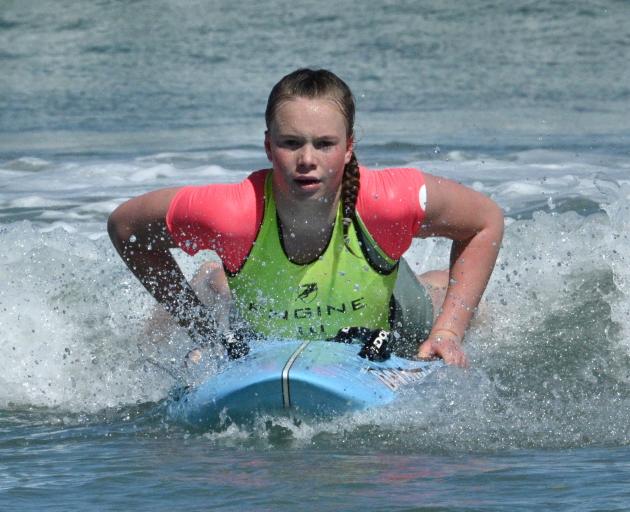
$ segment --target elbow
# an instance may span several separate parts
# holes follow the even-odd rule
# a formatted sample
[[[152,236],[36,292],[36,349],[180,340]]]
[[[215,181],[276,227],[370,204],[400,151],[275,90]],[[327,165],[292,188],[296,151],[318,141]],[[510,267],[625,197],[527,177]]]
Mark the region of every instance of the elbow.
[[[489,207],[486,211],[485,220],[485,230],[489,239],[491,240],[493,245],[496,245],[498,251],[502,241],[504,232],[504,227],[505,223],[503,210],[494,202],[490,201]]]
[[[117,207],[110,215],[107,222],[107,229],[110,239],[121,256],[126,249],[133,247],[138,250],[142,247],[156,251],[166,250],[175,246],[167,230],[165,218],[169,202],[169,195],[165,196],[163,190],[130,199]]]
[[[505,223],[504,214],[503,210],[495,203],[493,203],[492,223],[498,235],[499,241],[501,241],[503,236]]]
[[[477,220],[475,228],[471,234],[471,238],[475,238],[484,244],[491,245],[496,248],[496,252],[498,252],[503,238],[505,221],[503,210],[493,201],[490,198],[484,197],[483,201],[478,207],[476,215]]]
[[[125,241],[128,241],[131,235],[131,227],[127,217],[125,214],[125,207],[126,203],[119,206],[109,215],[107,223],[107,231],[111,241],[120,254],[121,253]]]

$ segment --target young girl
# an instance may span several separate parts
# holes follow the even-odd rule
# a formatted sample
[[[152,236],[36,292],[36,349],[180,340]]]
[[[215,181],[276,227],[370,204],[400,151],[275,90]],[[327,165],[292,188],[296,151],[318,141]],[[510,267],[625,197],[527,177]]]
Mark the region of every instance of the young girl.
[[[191,255],[202,249],[215,250],[223,264],[206,267],[208,286],[219,302],[232,304],[233,329],[237,319],[254,333],[270,337],[330,339],[343,327],[354,326],[392,331],[400,352],[424,358],[441,357],[448,363],[465,366],[468,362],[460,344],[494,267],[503,232],[503,217],[499,207],[484,195],[451,181],[411,169],[370,170],[359,166],[354,151],[354,101],[348,86],[330,71],[301,69],[284,77],[271,91],[266,110],[265,150],[272,168],[254,172],[241,183],[162,189],[134,198],[119,206],[109,218],[108,229],[113,243],[131,271],[199,345],[220,338],[232,358],[247,352],[246,346],[231,330],[220,331],[210,308],[199,299],[168,250],[178,246]],[[443,236],[453,240],[449,270],[427,272],[417,278],[402,257],[415,237]]]

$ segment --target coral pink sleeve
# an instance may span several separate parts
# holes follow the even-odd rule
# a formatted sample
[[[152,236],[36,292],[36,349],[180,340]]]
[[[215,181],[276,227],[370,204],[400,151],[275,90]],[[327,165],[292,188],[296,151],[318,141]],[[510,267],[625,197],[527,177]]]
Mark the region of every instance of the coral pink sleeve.
[[[201,250],[215,250],[228,271],[237,272],[243,264],[253,245],[263,218],[264,208],[264,184],[267,171],[256,171],[243,181],[235,184],[218,184],[185,187],[179,190],[171,202],[166,217],[167,228],[174,241],[186,252],[192,255]]]
[[[360,167],[360,189],[357,204],[357,211],[367,229],[380,248],[392,259],[398,260],[410,246],[413,238],[419,231],[426,212],[426,189],[424,177],[420,170],[409,168],[394,168],[379,170],[370,170]]]

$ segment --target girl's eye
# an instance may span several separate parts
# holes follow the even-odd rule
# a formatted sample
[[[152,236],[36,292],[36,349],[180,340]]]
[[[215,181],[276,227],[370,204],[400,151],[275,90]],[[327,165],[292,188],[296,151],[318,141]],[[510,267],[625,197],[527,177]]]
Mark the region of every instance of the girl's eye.
[[[288,148],[297,148],[300,146],[300,142],[298,140],[294,139],[286,139],[282,141],[281,145]]]
[[[328,149],[334,146],[335,145],[334,142],[325,140],[326,141],[319,141],[316,145],[317,148],[320,149]]]

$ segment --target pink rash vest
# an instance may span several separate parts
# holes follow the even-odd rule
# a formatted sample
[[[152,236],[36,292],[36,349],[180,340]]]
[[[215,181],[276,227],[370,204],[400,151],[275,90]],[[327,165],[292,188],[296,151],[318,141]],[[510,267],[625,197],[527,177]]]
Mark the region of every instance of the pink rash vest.
[[[253,172],[242,182],[234,184],[217,184],[184,187],[177,192],[169,207],[166,218],[167,227],[174,241],[186,252],[192,255],[201,250],[213,250],[217,252],[226,270],[235,275],[242,267],[256,239],[263,220],[265,179],[270,169]],[[360,166],[360,189],[357,201],[357,211],[369,233],[382,251],[390,258],[397,261],[409,247],[414,236],[418,234],[425,215],[426,205],[426,188],[422,171],[410,168],[392,168],[380,170],[370,170]]]

